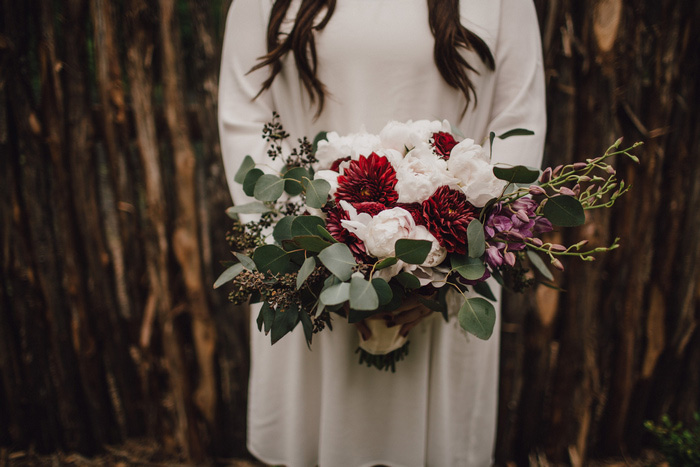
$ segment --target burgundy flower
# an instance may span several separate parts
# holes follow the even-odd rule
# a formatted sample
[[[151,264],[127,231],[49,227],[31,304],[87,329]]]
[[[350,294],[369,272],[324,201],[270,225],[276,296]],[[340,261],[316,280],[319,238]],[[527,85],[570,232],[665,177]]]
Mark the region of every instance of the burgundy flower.
[[[349,166],[345,169],[344,174],[338,177],[338,188],[335,194],[336,201],[345,200],[351,203],[377,202],[387,206],[392,206],[398,200],[398,194],[395,189],[397,181],[395,171],[386,157],[373,153],[368,157],[360,156],[358,161],[351,161]]]
[[[368,213],[373,217],[377,215],[378,213],[387,209],[385,205],[375,202],[363,202],[359,203],[354,203],[353,206],[357,211],[359,213]]]
[[[468,202],[463,192],[451,189],[447,186],[442,186],[429,198],[423,202],[423,215],[426,221],[426,226],[439,242],[447,251],[462,254],[466,254],[468,224],[476,217],[476,208]]]
[[[451,151],[454,146],[458,144],[457,142],[451,134],[446,132],[438,132],[433,134],[433,146],[437,154],[444,159],[449,159]]]
[[[423,206],[419,203],[397,203],[396,206],[401,208],[409,212],[412,216],[414,220],[417,225],[426,225],[426,221],[423,215]]]
[[[363,242],[355,235],[342,226],[341,220],[349,220],[349,216],[347,212],[337,205],[327,210],[326,228],[331,235],[338,241],[347,245],[357,260],[364,263],[370,262]]]
[[[330,170],[337,172],[339,172],[340,165],[344,162],[351,160],[351,156],[347,156],[347,157],[336,159],[332,164],[330,168]]]

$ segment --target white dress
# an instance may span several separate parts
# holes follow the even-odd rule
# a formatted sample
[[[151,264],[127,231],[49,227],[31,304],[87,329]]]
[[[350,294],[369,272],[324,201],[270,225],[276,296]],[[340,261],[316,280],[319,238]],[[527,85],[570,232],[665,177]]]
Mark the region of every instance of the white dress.
[[[485,140],[490,130],[498,134],[513,128],[531,128],[536,136],[511,138],[494,144],[494,160],[540,167],[545,131],[545,88],[537,17],[531,0],[461,0],[461,22],[486,42],[496,59],[496,72],[488,71],[475,54],[468,53],[468,62],[480,72],[471,76],[478,93],[478,106],[471,105],[462,119],[464,96],[444,82],[433,61],[433,37],[429,29],[427,0],[339,0],[331,21],[316,37],[319,77],[329,91],[323,113],[317,118],[290,59],[269,90],[253,101],[268,71],[247,72],[266,51],[266,28],[272,0],[234,0],[228,16],[222,61],[219,108],[221,144],[228,181],[236,204],[247,200],[232,178],[246,154],[264,162],[267,150],[260,131],[276,109],[293,142],[300,136],[312,137],[322,130],[352,133],[363,127],[375,133],[391,120],[446,119],[477,142]],[[382,464],[390,466],[486,466],[492,463],[497,417],[499,325],[488,342],[464,335],[454,317],[446,324],[436,313],[410,332],[410,352],[406,360],[399,362],[395,374],[359,365],[355,350],[359,341],[355,328],[336,316],[332,330],[315,334],[311,352],[307,349],[300,327],[274,345],[255,326],[256,308],[251,319],[251,364],[248,417],[248,449],[264,462],[290,466],[355,467]]]

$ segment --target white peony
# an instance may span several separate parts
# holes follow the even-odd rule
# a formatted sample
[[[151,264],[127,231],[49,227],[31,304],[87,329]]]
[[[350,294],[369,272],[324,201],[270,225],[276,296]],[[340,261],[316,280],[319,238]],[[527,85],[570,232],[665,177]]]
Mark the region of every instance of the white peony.
[[[341,207],[347,211],[350,219],[341,221],[342,226],[352,232],[363,242],[368,253],[380,259],[395,256],[394,246],[397,240],[410,238],[416,226],[414,219],[409,212],[401,208],[393,208],[382,211],[373,217],[366,213],[359,213],[348,203],[341,201]]]
[[[318,161],[316,167],[320,169],[328,169],[338,159],[350,156],[354,160],[358,159],[360,155],[368,156],[373,152],[381,148],[379,136],[362,131],[357,133],[341,136],[336,132],[331,132],[327,133],[326,140],[319,141],[316,154]]]
[[[398,201],[404,203],[422,202],[431,196],[442,185],[456,185],[459,181],[450,175],[446,161],[434,154],[428,143],[422,143],[411,151],[395,166],[397,182],[395,188],[399,196]]]
[[[403,154],[422,143],[427,143],[434,133],[443,131],[448,133],[451,129],[450,125],[447,120],[441,121],[434,121],[424,120],[403,122],[391,121],[382,129],[379,135],[383,147],[397,150]]]
[[[450,174],[459,180],[457,185],[465,194],[468,201],[477,207],[482,207],[491,199],[500,195],[506,185],[505,181],[498,179],[493,173],[493,169],[483,148],[471,139],[465,139],[452,149],[447,165]]]

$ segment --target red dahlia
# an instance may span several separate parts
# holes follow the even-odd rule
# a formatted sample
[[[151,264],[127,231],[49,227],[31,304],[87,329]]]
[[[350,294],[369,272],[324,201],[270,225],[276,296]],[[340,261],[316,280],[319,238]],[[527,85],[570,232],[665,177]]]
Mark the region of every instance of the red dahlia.
[[[351,161],[349,166],[345,169],[344,174],[338,177],[338,188],[335,194],[336,201],[345,200],[351,203],[374,202],[380,203],[386,206],[391,206],[398,200],[398,194],[394,188],[397,182],[395,171],[386,157],[373,153],[368,157],[360,156],[358,161]]]
[[[350,219],[347,212],[337,205],[327,210],[326,228],[333,237],[340,242],[346,244],[350,249],[355,257],[359,262],[366,263],[371,262],[368,256],[363,242],[355,235],[342,226],[341,221]]]
[[[458,144],[457,142],[451,134],[446,132],[438,132],[433,134],[433,146],[437,154],[444,159],[449,159],[451,151],[454,146]]]
[[[340,164],[344,163],[343,162],[351,160],[351,156],[347,156],[347,157],[336,159],[332,164],[330,168],[330,170],[337,172],[339,172]]]
[[[357,211],[359,213],[367,213],[372,217],[376,216],[380,212],[386,210],[387,208],[386,206],[380,203],[374,202],[363,202],[359,203],[354,203],[353,206]]]
[[[426,221],[426,226],[444,248],[449,252],[454,252],[465,255],[467,242],[467,226],[476,216],[476,208],[468,202],[463,192],[451,189],[447,186],[442,186],[429,198],[423,202],[423,215]]]

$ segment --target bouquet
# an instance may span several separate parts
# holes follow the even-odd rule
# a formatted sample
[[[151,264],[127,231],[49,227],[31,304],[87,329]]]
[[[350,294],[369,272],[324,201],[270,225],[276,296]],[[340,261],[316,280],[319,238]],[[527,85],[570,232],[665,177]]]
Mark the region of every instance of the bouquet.
[[[489,339],[495,324],[494,295],[486,281],[489,277],[518,291],[533,283],[531,267],[538,271],[542,281],[554,280],[546,262],[556,269],[564,269],[560,257],[571,256],[590,262],[594,253],[617,248],[618,238],[610,246],[585,249],[586,240],[567,246],[544,241],[541,235],[556,228],[584,225],[586,210],[609,207],[630,188],[618,179],[607,159],[620,154],[637,159],[617,142],[602,156],[541,171],[523,166],[503,166],[491,164],[491,153],[471,139],[463,137],[445,121],[389,122],[378,135],[362,132],[342,136],[334,132],[319,134],[312,143],[303,137],[297,147],[285,154],[282,143],[288,137],[277,116],[263,128],[271,164],[258,165],[247,155],[234,178],[255,201],[226,210],[235,223],[228,237],[236,258],[218,279],[214,287],[233,282],[232,302],[262,302],[257,321],[260,330],[270,334],[272,345],[301,323],[309,346],[315,333],[332,326],[332,315],[371,327],[372,336],[359,342],[360,363],[391,371],[408,352],[408,340],[376,317],[394,313],[409,296],[448,319],[446,296],[451,289],[463,297],[457,316],[461,328],[478,338]],[[491,134],[489,148],[493,148],[496,139],[532,135],[529,130],[516,129],[498,136]],[[239,217],[244,214],[255,214],[257,218],[244,224]]]

